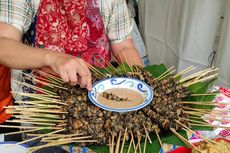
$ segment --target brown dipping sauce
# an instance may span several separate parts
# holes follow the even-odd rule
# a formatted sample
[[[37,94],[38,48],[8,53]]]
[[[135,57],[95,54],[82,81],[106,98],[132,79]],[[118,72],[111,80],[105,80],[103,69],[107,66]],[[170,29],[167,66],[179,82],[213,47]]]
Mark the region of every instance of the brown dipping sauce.
[[[113,108],[128,108],[136,106],[142,104],[144,102],[144,98],[136,91],[125,88],[114,88],[103,91],[106,92],[111,93],[118,96],[122,98],[127,98],[131,101],[121,101],[121,102],[113,100],[106,99],[106,98],[102,96],[102,93],[99,94],[97,100],[100,103],[108,107]]]

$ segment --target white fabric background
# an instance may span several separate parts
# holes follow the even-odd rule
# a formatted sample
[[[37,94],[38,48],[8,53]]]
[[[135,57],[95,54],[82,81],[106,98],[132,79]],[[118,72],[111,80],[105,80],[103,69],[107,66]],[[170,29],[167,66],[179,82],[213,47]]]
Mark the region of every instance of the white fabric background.
[[[198,70],[208,67],[210,63],[209,55],[215,50],[216,54],[213,65],[220,68],[219,74],[220,74],[219,80],[222,85],[226,86],[230,86],[230,12],[230,0],[139,0],[140,18],[140,31],[145,42],[150,61],[150,64],[155,64],[164,63],[169,67],[175,65],[179,71],[180,70],[191,65],[196,66]],[[222,15],[225,19],[220,19]]]

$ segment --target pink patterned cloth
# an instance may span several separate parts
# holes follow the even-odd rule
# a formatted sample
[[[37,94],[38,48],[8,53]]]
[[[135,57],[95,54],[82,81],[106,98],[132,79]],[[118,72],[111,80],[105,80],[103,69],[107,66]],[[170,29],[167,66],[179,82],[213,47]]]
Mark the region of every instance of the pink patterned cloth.
[[[106,66],[106,62],[110,62],[111,56],[108,40],[104,27],[97,2],[97,0],[42,0],[39,7],[37,19],[36,38],[35,47],[42,47],[53,50],[66,53],[83,59],[89,63],[93,65],[98,67],[102,67]]]

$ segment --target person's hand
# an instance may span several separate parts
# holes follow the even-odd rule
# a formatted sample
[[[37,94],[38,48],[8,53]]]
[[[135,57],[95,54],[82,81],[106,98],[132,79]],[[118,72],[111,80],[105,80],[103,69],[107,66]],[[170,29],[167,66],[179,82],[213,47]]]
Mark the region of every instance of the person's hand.
[[[67,82],[73,85],[79,84],[82,88],[86,88],[89,90],[91,90],[92,86],[91,79],[91,74],[88,67],[86,62],[82,59],[69,55],[61,53],[51,52],[49,54],[48,52],[45,58],[46,58],[47,65],[51,67],[52,70],[59,74],[63,81],[67,83]]]

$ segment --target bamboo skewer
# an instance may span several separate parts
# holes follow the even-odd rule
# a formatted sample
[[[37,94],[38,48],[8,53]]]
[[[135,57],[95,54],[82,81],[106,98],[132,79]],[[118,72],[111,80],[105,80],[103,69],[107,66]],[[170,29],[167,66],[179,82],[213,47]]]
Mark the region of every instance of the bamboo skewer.
[[[215,147],[212,143],[220,145],[222,144],[213,141],[201,135],[199,135],[183,124],[179,121],[178,120],[174,120],[185,128],[182,129],[187,132],[188,132],[188,131],[192,133],[198,137],[202,138],[203,140],[213,146],[213,148],[217,149],[218,151],[222,152],[222,151]]]
[[[183,85],[187,87],[188,87],[196,83],[202,82],[216,78],[218,75],[219,74],[215,74],[208,76],[198,80],[195,82],[191,82],[184,84]]]
[[[230,127],[225,126],[227,127],[223,126],[221,126],[208,124],[202,124],[190,123],[191,126],[197,126],[206,127],[210,127],[219,128],[230,129]]]
[[[144,146],[143,153],[146,153],[146,149],[147,141],[147,133],[145,136]]]
[[[78,140],[74,141],[68,140],[70,141],[59,141],[53,142],[43,145],[35,147],[32,147],[28,149],[32,152],[34,152],[43,148],[48,147],[61,145],[73,143],[79,143],[92,142],[90,143],[94,142],[97,142],[97,140]]]
[[[207,93],[203,94],[192,94],[189,96],[208,96],[217,95],[219,93]]]
[[[35,78],[25,78],[32,81],[33,81],[37,83],[39,83],[43,85],[47,86],[51,88],[56,88],[54,87],[61,89],[68,90],[68,89],[62,86],[61,86],[54,84],[48,83]]]
[[[179,77],[177,76],[181,76],[195,69],[195,67],[193,66],[191,66],[183,70],[175,75],[174,74],[174,78]]]
[[[142,153],[141,145],[140,142],[142,137],[140,136],[138,136],[138,140],[139,152]]]
[[[64,138],[58,139],[55,141],[65,141],[72,140],[70,141],[81,140],[91,138],[93,137],[91,136],[85,136],[81,137],[76,137]],[[40,141],[45,142],[52,142],[55,140],[50,139],[43,139]]]
[[[20,104],[56,104],[65,105],[66,107],[67,104],[62,102],[48,101],[15,101],[15,103]]]
[[[179,104],[192,104],[201,105],[214,106],[221,106],[228,105],[226,103],[222,103],[208,102],[196,102],[188,101],[184,101],[182,102],[176,102]]]
[[[126,73],[126,71],[123,67],[117,60],[115,57],[114,59],[122,70],[122,71]],[[121,61],[121,63],[122,63],[122,62]]]
[[[53,92],[42,88],[40,88],[36,86],[34,86],[30,84],[24,82],[20,82],[16,80],[12,79],[11,78],[12,81],[19,84],[19,85],[23,85],[28,87],[34,90],[38,91],[47,95],[53,96],[57,94]]]
[[[201,70],[203,71],[199,71],[193,74],[188,76],[181,79],[180,78],[180,83],[182,83],[192,79],[200,75],[206,71],[207,70]]]
[[[106,77],[106,75],[105,75],[98,70],[94,67],[92,65],[88,64],[89,69],[95,73],[103,77]]]
[[[121,132],[120,130],[119,134],[116,145],[115,152],[115,153],[119,153],[120,146]]]
[[[101,64],[97,59],[98,58],[93,58],[103,67],[105,68],[104,69],[108,72],[109,75],[110,73],[110,71],[105,67],[104,67],[104,65]]]
[[[113,153],[112,150],[112,143],[111,136],[109,136],[109,153]]]
[[[131,132],[131,138],[133,145],[135,151],[135,146],[134,137],[132,131]]]
[[[58,114],[66,114],[69,112],[63,112],[56,110],[50,110],[46,109],[46,110],[31,108],[27,107],[28,108],[15,108],[15,110],[23,111],[32,112],[38,112],[49,113],[53,114],[51,113]]]
[[[47,122],[62,123],[66,122],[66,120],[61,120],[47,119],[43,117],[39,118],[27,117],[29,116],[16,115],[18,116],[14,116],[16,117],[14,118],[21,119],[32,121],[38,121]]]
[[[57,124],[49,123],[35,122],[34,121],[32,122],[31,120],[31,122],[23,120],[7,120],[4,122],[11,123],[19,123],[32,124],[39,125],[52,126],[56,125]]]
[[[36,131],[45,130],[42,128],[38,128],[36,129],[30,130],[26,130],[14,132],[5,133],[4,135],[6,136],[19,134],[24,133],[32,132]]]
[[[58,77],[50,74],[41,70],[35,69],[34,72],[36,72],[41,75],[48,78],[49,79],[51,79],[59,83],[63,84],[64,83],[61,78]]]
[[[129,144],[127,153],[129,153],[132,145],[133,140],[134,141],[132,136],[131,135],[131,139]]]
[[[13,115],[11,115],[15,117],[22,116],[22,115],[28,117],[40,117],[49,118],[56,119],[60,119],[62,118],[58,115],[50,114],[45,114],[35,113],[31,114],[30,112],[23,112],[17,111],[19,112],[15,112],[15,114],[17,113],[21,115]],[[42,115],[44,116],[41,116]]]
[[[163,73],[159,76],[158,75],[157,80],[160,80],[160,78],[167,74],[170,70],[174,68],[174,66],[172,66],[172,67],[168,69]]]
[[[176,70],[175,69],[171,71],[159,79],[159,80],[163,80],[164,79],[168,76],[174,73]]]
[[[112,143],[111,152],[114,153],[114,132],[112,135]]]
[[[53,135],[51,134],[59,133],[66,130],[67,129],[63,129],[55,131],[45,134],[44,134],[40,136],[29,139],[21,142],[17,143],[18,145],[22,144],[35,140],[42,138],[46,136]]]
[[[195,149],[199,152],[202,153],[202,151],[195,146],[193,144],[189,143],[189,141],[182,136],[178,133],[177,133],[175,129],[171,128],[170,129],[177,137],[178,135],[178,139],[179,138],[185,143],[189,146]]]
[[[5,128],[12,128],[25,129],[36,129],[39,127],[31,126],[18,126],[4,125],[0,125],[0,127]],[[62,128],[60,127],[48,127],[44,126],[46,127],[40,127],[38,128],[47,129],[52,129],[57,130]]]
[[[164,152],[165,152],[163,146],[163,145],[157,131],[156,130],[155,128],[154,130],[156,134],[161,147],[163,151]]]
[[[124,146],[127,133],[127,128],[126,126],[125,132],[123,138],[122,144],[121,148],[120,153],[123,153]]]
[[[144,124],[143,125],[144,129],[147,137],[150,143],[151,145],[152,143],[151,139],[148,133]]]

